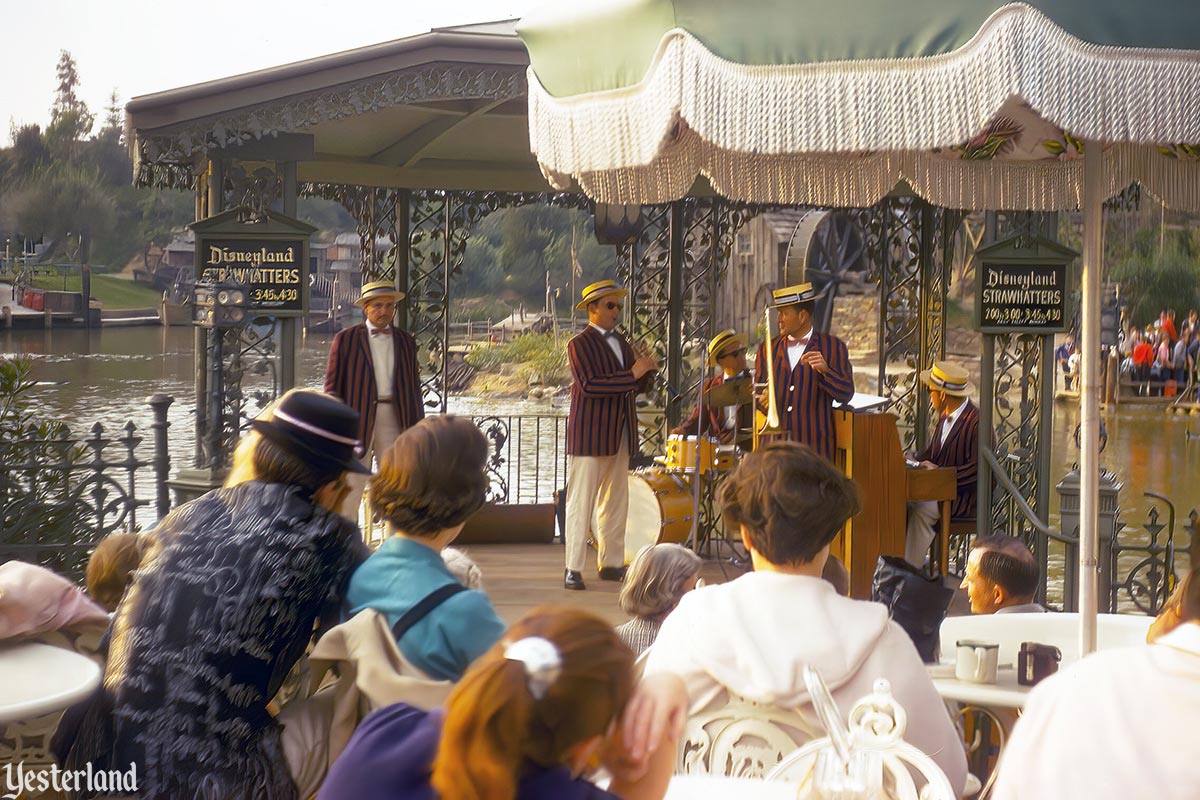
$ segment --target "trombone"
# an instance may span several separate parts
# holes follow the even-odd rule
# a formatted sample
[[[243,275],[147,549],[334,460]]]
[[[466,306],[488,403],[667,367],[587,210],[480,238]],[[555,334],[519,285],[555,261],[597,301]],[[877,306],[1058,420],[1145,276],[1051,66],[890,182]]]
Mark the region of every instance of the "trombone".
[[[764,355],[766,359],[767,381],[765,387],[761,384],[755,384],[756,391],[766,388],[768,396],[766,414],[763,414],[756,404],[755,423],[753,427],[753,439],[752,446],[754,450],[758,450],[761,440],[779,437],[785,433],[781,426],[776,395],[776,380],[774,364],[774,350],[772,342],[770,313],[771,305],[764,308]]]

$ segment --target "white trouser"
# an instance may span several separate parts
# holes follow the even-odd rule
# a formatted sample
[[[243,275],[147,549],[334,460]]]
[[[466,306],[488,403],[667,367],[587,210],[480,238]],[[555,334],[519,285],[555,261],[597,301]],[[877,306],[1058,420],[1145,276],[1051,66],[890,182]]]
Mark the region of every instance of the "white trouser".
[[[376,408],[376,414],[372,439],[360,462],[372,469],[374,464],[392,445],[401,432],[392,407],[388,404],[379,404]],[[359,509],[370,475],[352,472],[347,474],[347,479],[350,489],[341,509],[342,515],[355,522],[359,522]],[[370,519],[369,511],[366,518]]]
[[[629,455],[627,442],[623,436],[619,452],[611,456],[569,456],[568,461],[566,510],[565,517],[566,569],[581,572],[588,557],[586,539],[590,527],[595,532],[599,551],[599,565],[603,567],[621,567],[624,563],[625,532],[628,513],[628,477]]]
[[[931,544],[935,535],[935,526],[941,517],[937,501],[916,501],[908,503],[908,511],[905,553],[905,560],[919,568],[923,567]]]

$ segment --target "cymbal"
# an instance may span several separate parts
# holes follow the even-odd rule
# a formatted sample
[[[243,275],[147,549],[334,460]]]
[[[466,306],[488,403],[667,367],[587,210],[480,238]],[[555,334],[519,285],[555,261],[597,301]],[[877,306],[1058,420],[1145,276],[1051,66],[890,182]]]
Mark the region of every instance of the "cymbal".
[[[753,392],[751,382],[748,378],[740,378],[723,382],[709,390],[707,404],[714,406],[745,405],[753,402]]]

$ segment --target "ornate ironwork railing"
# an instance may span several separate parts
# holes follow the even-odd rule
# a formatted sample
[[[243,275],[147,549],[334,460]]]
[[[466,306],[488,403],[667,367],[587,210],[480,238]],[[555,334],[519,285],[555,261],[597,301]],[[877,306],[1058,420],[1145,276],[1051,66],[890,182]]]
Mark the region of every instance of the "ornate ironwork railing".
[[[1172,502],[1162,494],[1147,490],[1142,494],[1154,502],[1140,528],[1146,532],[1147,542],[1133,542],[1119,530],[1110,547],[1108,575],[1112,576],[1107,593],[1101,595],[1101,601],[1107,603],[1107,610],[1113,613],[1135,609],[1145,614],[1156,615],[1161,611],[1179,579],[1176,560],[1179,547],[1176,542],[1176,511]],[[1181,528],[1189,539],[1182,548],[1196,554],[1199,512],[1194,508]],[[1165,505],[1167,514],[1166,525],[1160,522],[1161,515],[1159,504]]]
[[[487,438],[491,449],[487,467],[490,483],[487,500],[491,502],[511,504],[553,503],[554,493],[565,486],[567,470],[566,439],[566,416],[557,414],[539,415],[489,415],[472,417]]]
[[[132,420],[113,434],[97,421],[85,437],[77,438],[68,434],[47,438],[31,435],[3,443],[5,457],[0,462],[0,560],[17,559],[41,565],[74,579],[82,577],[89,550],[108,533],[139,530],[138,510],[153,503],[159,518],[170,510],[165,481],[170,467],[167,452],[167,410],[174,398],[158,394],[147,400],[154,412],[154,452],[147,458],[139,448],[144,439]],[[138,497],[138,471],[151,466],[157,488],[154,500]]]

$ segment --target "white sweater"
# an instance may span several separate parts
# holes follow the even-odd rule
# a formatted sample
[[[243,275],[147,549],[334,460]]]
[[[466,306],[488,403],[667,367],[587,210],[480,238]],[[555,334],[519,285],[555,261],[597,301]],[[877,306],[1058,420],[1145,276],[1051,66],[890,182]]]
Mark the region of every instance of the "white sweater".
[[[993,797],[999,800],[1047,797],[1059,800],[1121,798],[1153,798],[1157,800],[1193,800],[1200,795],[1200,759],[1196,758],[1196,725],[1200,717],[1200,624],[1192,622],[1180,626],[1153,644],[1096,652],[1042,682],[1032,691],[1003,756]]]
[[[872,692],[875,679],[888,679],[894,696],[909,715],[905,740],[931,757],[945,773],[959,794],[967,776],[964,750],[945,705],[935,689],[912,642],[881,604],[850,599],[838,595],[829,583],[819,578],[755,571],[728,583],[688,592],[664,622],[646,663],[645,673],[668,672],[681,676],[688,688],[691,715],[718,708],[726,702],[726,690],[756,702],[809,712],[811,703],[802,678],[802,666],[810,663],[822,676],[844,717],[856,701]]]

